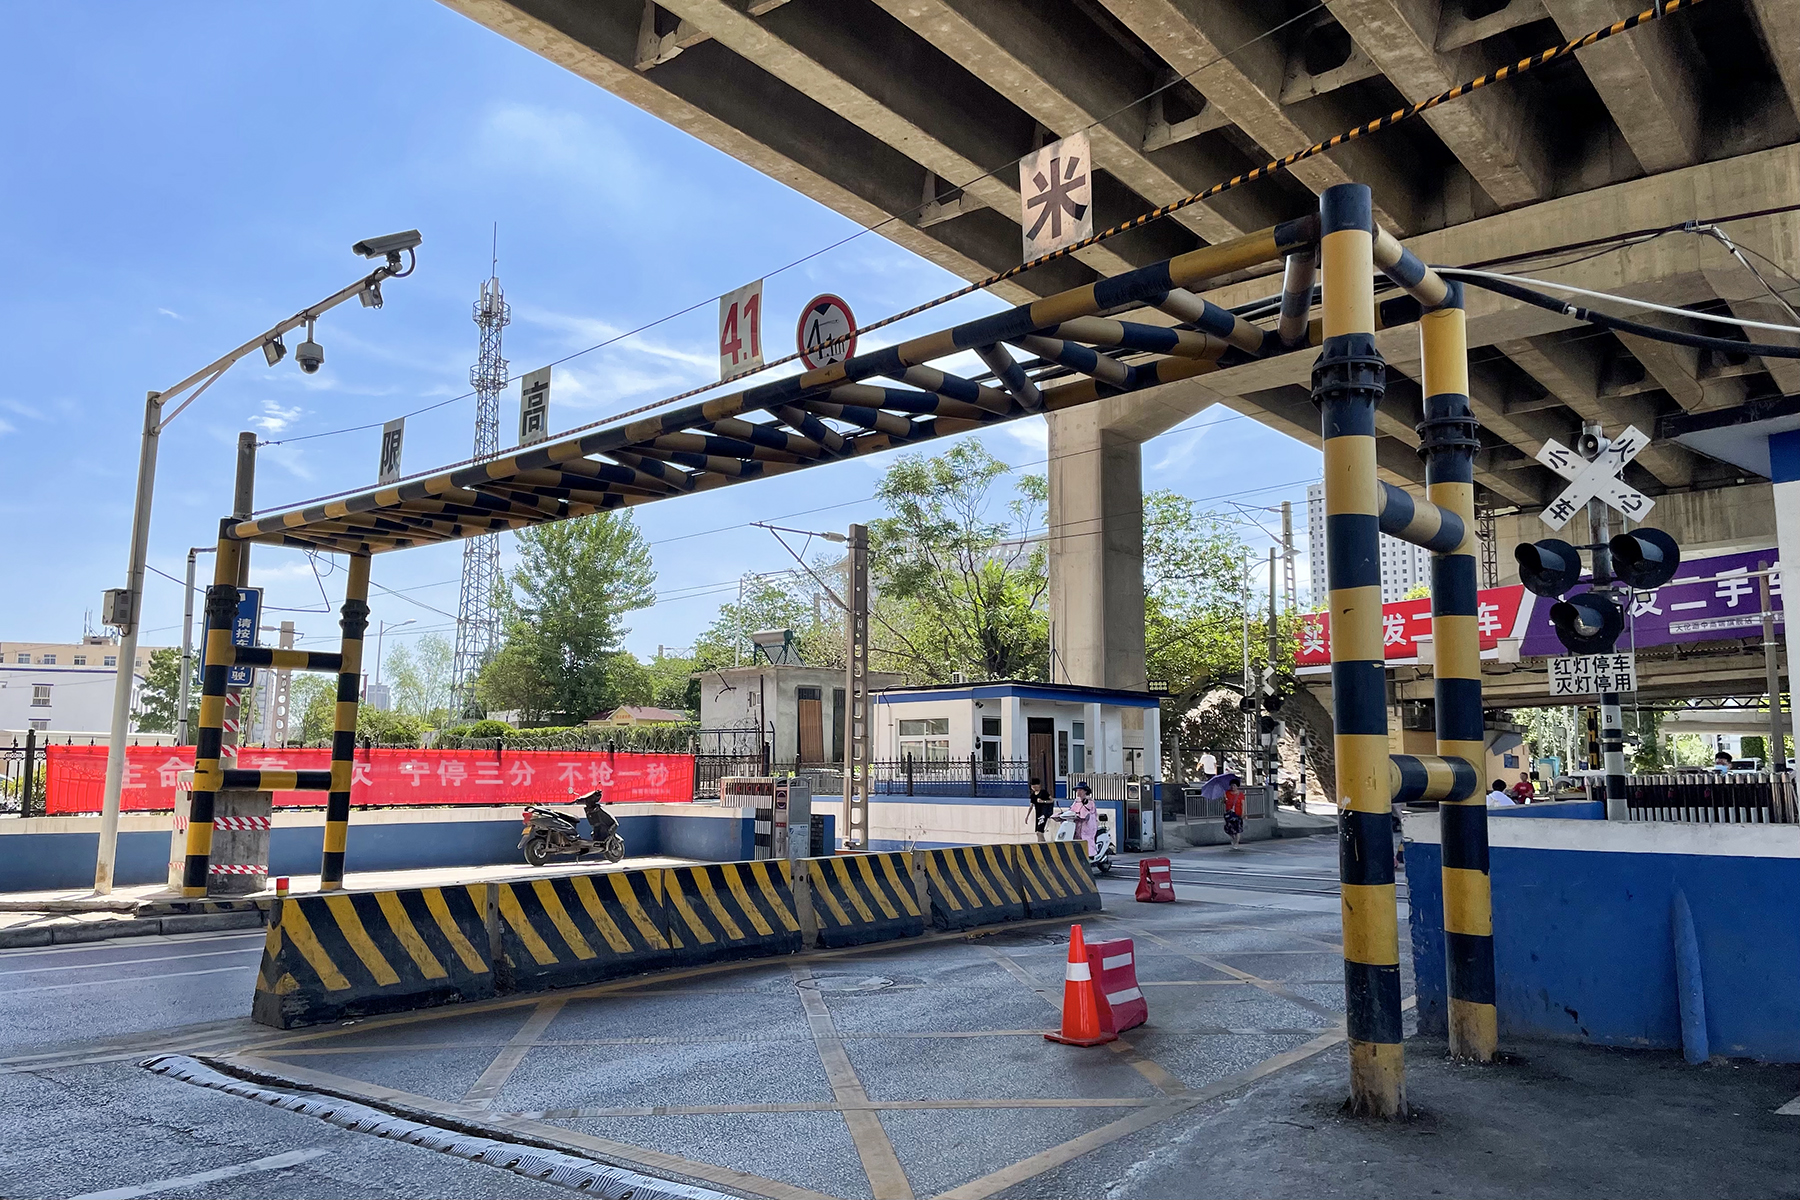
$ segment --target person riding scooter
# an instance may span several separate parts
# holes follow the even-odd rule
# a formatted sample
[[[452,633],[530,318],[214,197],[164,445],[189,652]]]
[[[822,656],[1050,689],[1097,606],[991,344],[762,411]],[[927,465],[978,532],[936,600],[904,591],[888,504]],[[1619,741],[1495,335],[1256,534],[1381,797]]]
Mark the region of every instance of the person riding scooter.
[[[596,790],[578,798],[584,809],[590,832],[588,837],[579,837],[577,821],[567,815],[548,809],[526,809],[524,813],[525,826],[520,845],[530,866],[541,866],[553,855],[573,854],[578,857],[597,850],[610,862],[618,862],[624,857],[624,845],[617,820],[602,807],[602,791]]]
[[[1051,816],[1060,824],[1054,841],[1081,841],[1085,844],[1091,868],[1101,874],[1109,874],[1116,849],[1108,813],[1101,811],[1093,799],[1090,786],[1084,781],[1075,785],[1075,795],[1068,808],[1058,809]]]

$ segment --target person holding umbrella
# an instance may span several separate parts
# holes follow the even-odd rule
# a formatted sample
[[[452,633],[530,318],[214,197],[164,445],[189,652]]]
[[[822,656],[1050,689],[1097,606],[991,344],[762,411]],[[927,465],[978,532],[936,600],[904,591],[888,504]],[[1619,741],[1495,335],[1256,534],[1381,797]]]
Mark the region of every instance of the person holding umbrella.
[[[1202,787],[1201,792],[1204,799],[1223,802],[1224,811],[1224,830],[1230,839],[1233,849],[1240,849],[1240,839],[1243,828],[1244,796],[1238,775],[1228,771],[1210,778]]]

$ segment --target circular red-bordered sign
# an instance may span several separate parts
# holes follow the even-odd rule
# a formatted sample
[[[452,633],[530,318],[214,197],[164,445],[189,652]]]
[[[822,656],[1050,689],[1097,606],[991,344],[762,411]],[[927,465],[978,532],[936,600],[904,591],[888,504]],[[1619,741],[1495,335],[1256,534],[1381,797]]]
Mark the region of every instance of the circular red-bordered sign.
[[[834,294],[822,294],[809,301],[802,309],[796,332],[798,350],[805,367],[815,369],[840,363],[854,354],[856,345],[854,317],[845,301]],[[829,344],[847,334],[849,339]]]

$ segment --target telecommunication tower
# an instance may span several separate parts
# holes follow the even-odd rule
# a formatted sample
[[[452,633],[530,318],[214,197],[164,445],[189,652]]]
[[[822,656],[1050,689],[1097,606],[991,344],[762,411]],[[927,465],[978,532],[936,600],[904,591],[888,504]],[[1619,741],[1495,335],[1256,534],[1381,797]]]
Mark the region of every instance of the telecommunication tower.
[[[453,675],[453,707],[463,716],[482,716],[473,689],[482,667],[499,646],[499,615],[494,606],[494,593],[500,582],[498,534],[487,534],[465,540]],[[511,317],[498,277],[496,257],[490,278],[482,283],[480,296],[473,306],[473,319],[481,332],[478,363],[471,368],[470,380],[477,396],[473,451],[477,460],[497,454],[499,444],[499,397],[508,379],[508,363],[502,355],[502,332]]]

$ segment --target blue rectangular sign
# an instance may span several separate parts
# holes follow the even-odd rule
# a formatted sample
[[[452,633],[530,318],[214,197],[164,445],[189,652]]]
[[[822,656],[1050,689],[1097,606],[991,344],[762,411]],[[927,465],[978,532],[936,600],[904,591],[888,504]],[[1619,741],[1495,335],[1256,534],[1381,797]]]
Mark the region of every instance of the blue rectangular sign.
[[[257,631],[260,621],[262,588],[239,588],[237,609],[233,619],[232,642],[233,646],[250,647],[256,645]],[[247,687],[251,685],[254,667],[234,665],[230,670],[228,685],[234,687]]]

